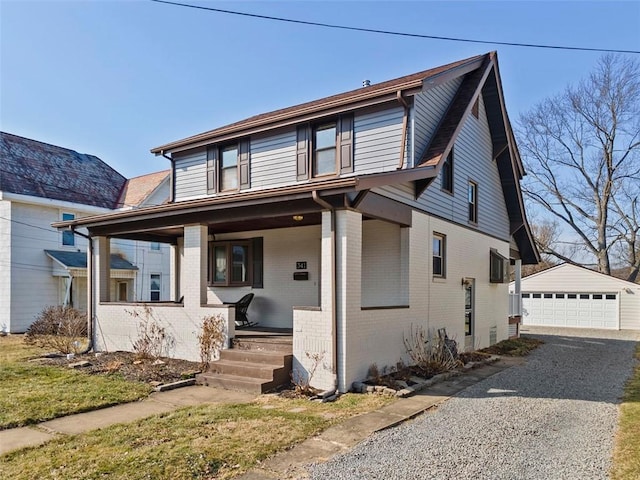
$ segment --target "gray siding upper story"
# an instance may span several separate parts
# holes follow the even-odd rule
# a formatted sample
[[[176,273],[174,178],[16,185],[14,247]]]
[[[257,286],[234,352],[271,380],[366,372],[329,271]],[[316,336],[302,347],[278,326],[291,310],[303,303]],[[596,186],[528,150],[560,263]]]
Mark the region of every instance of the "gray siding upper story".
[[[181,156],[175,160],[175,190],[176,200],[181,200],[198,197],[205,195],[207,191],[206,152],[205,147]]]
[[[399,104],[391,107],[365,110],[356,112],[354,118],[354,172],[343,176],[386,172],[398,169],[401,146],[404,109]],[[256,190],[279,187],[297,183],[296,174],[296,128],[291,128],[255,135],[250,138],[250,190]],[[175,155],[175,197],[177,201],[207,196],[206,173],[206,149],[202,148],[187,154]],[[411,160],[411,135],[408,134],[405,149],[405,168]]]
[[[493,160],[492,143],[483,101],[479,106],[479,119],[469,114],[454,146],[454,191],[453,195],[442,190],[442,177],[438,176],[419,199],[415,200],[413,194],[413,185],[386,186],[376,190],[376,192],[413,206],[418,209],[458,224],[465,225],[509,242],[510,237],[509,220],[497,166]],[[478,225],[468,223],[467,186],[470,180],[478,184]]]
[[[430,140],[462,82],[462,77],[448,81],[449,82],[421,92],[414,96],[414,139],[415,150],[414,150],[416,161],[419,161],[428,146]]]

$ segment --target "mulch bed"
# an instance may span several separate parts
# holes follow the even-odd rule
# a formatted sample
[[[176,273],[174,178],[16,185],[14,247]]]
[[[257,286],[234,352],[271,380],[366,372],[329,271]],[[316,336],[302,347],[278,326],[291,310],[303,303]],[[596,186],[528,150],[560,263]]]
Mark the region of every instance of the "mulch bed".
[[[65,356],[47,357],[38,358],[39,363],[45,365],[54,365],[66,367],[70,364],[85,361],[89,362],[89,366],[80,367],[79,370],[86,373],[99,375],[120,374],[127,380],[147,383],[160,382],[164,384],[192,377],[201,371],[200,363],[183,360],[167,358],[155,359],[138,359],[134,353],[118,351],[98,354],[92,353],[77,355],[70,359]]]

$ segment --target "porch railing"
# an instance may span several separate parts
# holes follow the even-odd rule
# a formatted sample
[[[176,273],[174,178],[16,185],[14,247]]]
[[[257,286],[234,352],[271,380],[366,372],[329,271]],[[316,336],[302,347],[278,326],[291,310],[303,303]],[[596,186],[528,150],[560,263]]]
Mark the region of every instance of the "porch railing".
[[[509,293],[509,317],[518,316],[522,316],[522,302],[520,293]]]

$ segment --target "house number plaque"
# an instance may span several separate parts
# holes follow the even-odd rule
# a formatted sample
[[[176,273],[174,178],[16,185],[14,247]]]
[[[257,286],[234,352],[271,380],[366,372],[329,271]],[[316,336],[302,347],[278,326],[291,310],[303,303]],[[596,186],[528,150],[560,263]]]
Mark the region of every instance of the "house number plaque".
[[[296,262],[296,269],[299,270],[306,270],[307,268],[307,262],[305,261],[300,261]]]

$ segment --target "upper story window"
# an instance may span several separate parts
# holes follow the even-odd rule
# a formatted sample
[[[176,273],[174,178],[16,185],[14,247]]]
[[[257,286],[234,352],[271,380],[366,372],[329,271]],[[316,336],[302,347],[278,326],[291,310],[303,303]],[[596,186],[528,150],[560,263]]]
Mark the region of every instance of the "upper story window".
[[[469,180],[468,187],[468,221],[477,225],[478,221],[478,199],[477,192],[478,188],[477,183]]]
[[[220,182],[219,187],[220,191],[231,190],[236,190],[238,187],[238,149],[237,145],[232,145],[221,148],[220,153],[220,165],[219,169],[220,175]]]
[[[454,165],[454,154],[452,149],[449,153],[445,160],[443,164],[441,175],[441,188],[448,193],[453,194],[454,183],[453,179]]]
[[[234,191],[242,189],[250,188],[250,143],[249,139],[243,139],[235,143],[223,145],[214,145],[207,148],[207,193],[213,193]]]
[[[438,277],[445,278],[446,255],[445,257],[446,250],[445,249],[446,238],[443,234],[433,233],[432,246],[433,250],[432,254],[433,260],[433,276]]]
[[[479,118],[479,96],[475,101],[472,107],[472,114],[475,118]]]
[[[353,172],[354,168],[353,157],[353,129],[354,119],[353,114],[344,114],[334,119],[312,125],[306,124],[298,126],[296,137],[296,167],[298,180],[307,180],[311,178],[330,176]]]
[[[315,177],[325,175],[336,174],[337,170],[336,157],[336,137],[337,127],[335,122],[333,123],[323,124],[315,127],[313,133],[313,175]]]
[[[62,233],[62,246],[75,246],[75,236],[73,232],[69,230],[64,230]],[[62,213],[62,221],[69,221],[75,219],[75,214],[69,213]]]
[[[160,249],[160,243],[158,242],[150,242],[150,250],[153,251],[159,251]]]

